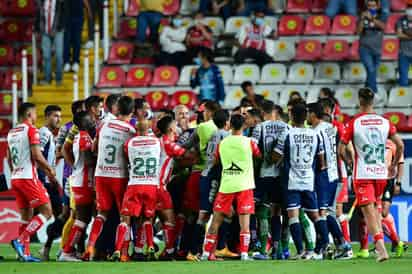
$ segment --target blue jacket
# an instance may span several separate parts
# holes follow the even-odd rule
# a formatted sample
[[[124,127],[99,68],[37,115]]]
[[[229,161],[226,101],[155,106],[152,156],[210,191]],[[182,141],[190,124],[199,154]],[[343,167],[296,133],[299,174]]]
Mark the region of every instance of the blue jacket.
[[[199,100],[213,100],[221,103],[224,101],[225,97],[224,84],[222,76],[219,67],[214,64],[212,64],[209,68],[199,67],[195,76],[192,76],[190,82],[191,88],[200,87],[199,94]]]

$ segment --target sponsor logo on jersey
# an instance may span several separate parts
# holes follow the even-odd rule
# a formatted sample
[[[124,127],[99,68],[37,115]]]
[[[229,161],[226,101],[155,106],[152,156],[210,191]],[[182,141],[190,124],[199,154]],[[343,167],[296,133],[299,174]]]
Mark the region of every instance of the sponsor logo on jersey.
[[[118,124],[112,123],[109,122],[108,125],[108,127],[114,129],[125,132],[129,132],[130,131],[130,127],[123,126]]]
[[[360,121],[362,126],[377,125],[381,125],[383,124],[383,120],[380,118],[374,118],[372,119],[364,119]]]
[[[240,175],[243,171],[239,166],[232,162],[232,165],[228,168],[223,171],[225,175]]]

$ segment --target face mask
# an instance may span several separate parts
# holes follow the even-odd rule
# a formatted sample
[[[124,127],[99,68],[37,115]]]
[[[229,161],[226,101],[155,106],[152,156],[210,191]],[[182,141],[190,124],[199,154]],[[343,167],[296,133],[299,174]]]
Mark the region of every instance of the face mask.
[[[264,23],[264,19],[262,18],[256,18],[255,20],[255,24],[258,26],[262,26]]]
[[[373,16],[376,16],[377,14],[377,9],[373,8],[371,9],[369,9],[369,13]]]
[[[408,8],[406,11],[407,16],[412,17],[412,8]]]
[[[176,18],[175,17],[172,21],[172,22],[175,27],[179,27],[181,26],[183,22],[182,23],[182,19]]]
[[[200,66],[202,64],[200,59],[201,58],[198,57],[194,58],[194,62],[195,64]]]

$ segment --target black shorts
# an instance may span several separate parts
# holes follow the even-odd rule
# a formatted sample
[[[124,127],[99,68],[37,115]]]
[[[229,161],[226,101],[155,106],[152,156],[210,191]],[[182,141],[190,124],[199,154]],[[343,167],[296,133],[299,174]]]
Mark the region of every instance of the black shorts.
[[[388,202],[392,203],[392,200],[394,192],[395,183],[395,179],[389,179],[387,182],[387,184],[383,193],[382,200],[382,202]]]
[[[256,205],[266,205],[270,206],[272,204],[282,204],[282,199],[284,191],[281,190],[283,189],[281,186],[280,177],[265,177],[263,178],[258,178],[256,181],[256,187],[254,192],[255,200]]]

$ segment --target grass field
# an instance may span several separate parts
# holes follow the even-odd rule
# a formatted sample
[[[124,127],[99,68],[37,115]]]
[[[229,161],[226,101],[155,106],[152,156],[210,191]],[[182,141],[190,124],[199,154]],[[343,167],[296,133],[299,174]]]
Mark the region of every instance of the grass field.
[[[161,262],[139,263],[112,263],[108,262],[84,263],[69,263],[47,262],[33,264],[16,262],[14,253],[9,245],[0,245],[0,254],[6,257],[5,261],[0,262],[0,273],[49,274],[47,273],[60,274],[81,274],[92,273],[96,274],[111,273],[115,274],[130,273],[197,274],[209,273],[214,274],[222,273],[223,274],[258,274],[263,273],[290,274],[288,273],[299,274],[323,273],[334,274],[407,274],[412,274],[412,255],[410,252],[402,258],[395,258],[383,263],[376,263],[372,257],[369,259],[355,259],[348,261],[301,261],[297,262],[289,261],[264,261],[244,262],[236,261],[191,263],[189,262]],[[31,250],[36,250],[40,247],[35,244]]]

